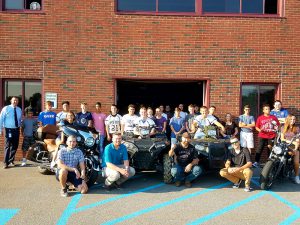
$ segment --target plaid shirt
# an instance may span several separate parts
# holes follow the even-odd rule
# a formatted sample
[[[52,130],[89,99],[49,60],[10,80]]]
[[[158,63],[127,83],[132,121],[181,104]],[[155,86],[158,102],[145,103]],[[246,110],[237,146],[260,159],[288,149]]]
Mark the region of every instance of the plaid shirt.
[[[67,166],[73,168],[78,168],[76,167],[80,164],[78,163],[84,162],[84,156],[81,150],[77,148],[71,149],[73,150],[68,150],[67,148],[63,148],[59,150],[58,155],[58,159],[62,160],[63,163]]]

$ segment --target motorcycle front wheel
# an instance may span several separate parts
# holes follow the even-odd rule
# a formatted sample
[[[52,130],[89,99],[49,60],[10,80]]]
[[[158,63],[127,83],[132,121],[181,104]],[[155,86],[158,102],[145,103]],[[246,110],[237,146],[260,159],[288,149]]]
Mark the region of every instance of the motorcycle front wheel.
[[[97,181],[97,180],[99,172],[93,168],[93,159],[92,159],[88,157],[85,158],[86,174],[86,182],[89,188],[90,187]]]
[[[270,189],[273,184],[275,179],[276,179],[276,174],[278,174],[277,171],[279,166],[279,162],[270,160],[269,162],[268,160],[262,170],[260,177],[260,186],[262,190],[265,190]]]

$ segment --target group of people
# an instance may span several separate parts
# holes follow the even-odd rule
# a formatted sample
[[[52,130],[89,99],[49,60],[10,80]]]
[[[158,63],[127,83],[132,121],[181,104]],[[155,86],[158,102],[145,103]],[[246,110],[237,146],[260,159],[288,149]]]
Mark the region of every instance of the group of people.
[[[251,191],[250,182],[252,175],[251,166],[258,167],[262,152],[265,146],[271,149],[277,130],[281,129],[281,139],[288,142],[299,133],[299,129],[296,125],[296,116],[288,114],[287,110],[283,109],[279,100],[275,101],[273,111],[269,105],[263,105],[263,114],[258,117],[256,121],[250,114],[250,105],[244,105],[244,113],[238,117],[238,124],[235,123],[231,114],[227,113],[223,122],[215,115],[216,107],[196,106],[192,104],[188,106],[188,113],[183,111],[184,105],[180,104],[174,110],[174,115],[168,105],[165,110],[163,104],[154,109],[141,106],[137,116],[134,105],[128,105],[128,113],[122,116],[118,114],[118,109],[116,105],[111,105],[109,116],[102,112],[100,102],[96,102],[94,112],[88,112],[86,102],[81,102],[81,111],[75,114],[70,110],[70,103],[66,101],[62,102],[62,111],[57,114],[53,112],[51,102],[46,102],[44,111],[40,113],[37,120],[33,116],[31,109],[26,109],[26,117],[22,120],[22,112],[18,106],[18,97],[12,97],[10,105],[3,107],[0,116],[0,134],[2,134],[2,128],[5,127],[5,146],[4,169],[14,165],[14,160],[19,141],[20,129],[24,137],[22,146],[23,156],[22,166],[26,165],[26,153],[34,141],[34,133],[38,126],[43,127],[49,124],[59,126],[73,124],[78,126],[94,128],[99,134],[99,148],[104,174],[106,178],[104,186],[108,190],[113,187],[118,188],[126,180],[135,174],[134,168],[129,166],[128,156],[126,147],[121,143],[123,135],[134,135],[139,138],[150,137],[158,133],[166,133],[171,139],[171,149],[168,155],[176,157],[176,165],[171,172],[174,177],[175,185],[179,187],[184,180],[186,187],[191,187],[191,182],[201,174],[201,169],[195,148],[189,143],[191,138],[204,138],[208,128],[214,127],[215,135],[219,138],[229,139],[233,147],[225,164],[225,168],[220,171],[221,176],[226,178],[234,183],[233,187],[239,187],[241,180],[245,180],[245,191]],[[70,135],[66,141],[63,133],[56,138],[56,147],[61,143],[66,143],[67,147],[56,151],[54,158],[58,163],[57,178],[61,184],[61,196],[67,196],[66,182],[69,181],[83,193],[87,192],[88,188],[84,180],[84,162],[82,152],[76,148],[76,138]],[[295,182],[299,185],[299,138],[294,143],[295,155],[294,159],[295,171]],[[254,138],[253,134],[254,128],[258,133],[258,147],[256,150],[255,161],[252,165],[250,155],[254,148]],[[178,135],[182,136],[181,142],[178,144]],[[76,169],[79,165],[81,169],[81,173]],[[105,138],[108,143],[104,148]]]

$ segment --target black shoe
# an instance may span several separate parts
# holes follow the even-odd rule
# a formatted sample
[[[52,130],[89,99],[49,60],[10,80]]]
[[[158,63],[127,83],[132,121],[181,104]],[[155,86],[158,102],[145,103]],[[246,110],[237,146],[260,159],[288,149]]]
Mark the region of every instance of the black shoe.
[[[8,167],[9,166],[5,163],[4,162],[3,169],[7,169]]]
[[[113,185],[116,189],[121,190],[122,188],[123,187],[119,184],[116,183],[116,181]]]
[[[111,187],[112,189],[111,185],[106,185],[105,183],[102,187],[107,191],[111,191]]]

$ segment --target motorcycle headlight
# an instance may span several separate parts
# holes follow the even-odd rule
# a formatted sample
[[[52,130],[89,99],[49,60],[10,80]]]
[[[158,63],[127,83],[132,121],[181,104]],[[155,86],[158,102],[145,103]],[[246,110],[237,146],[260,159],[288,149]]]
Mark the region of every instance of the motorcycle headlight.
[[[81,137],[79,136],[77,136],[76,139],[77,142],[81,142]]]
[[[200,151],[204,151],[205,149],[206,148],[202,145],[197,144],[196,146],[195,144],[195,149]]]
[[[93,137],[88,137],[85,141],[85,145],[89,147],[92,147],[94,145],[95,141]]]
[[[283,152],[281,147],[277,146],[274,146],[273,148],[273,152],[278,155],[282,154],[282,152]]]

